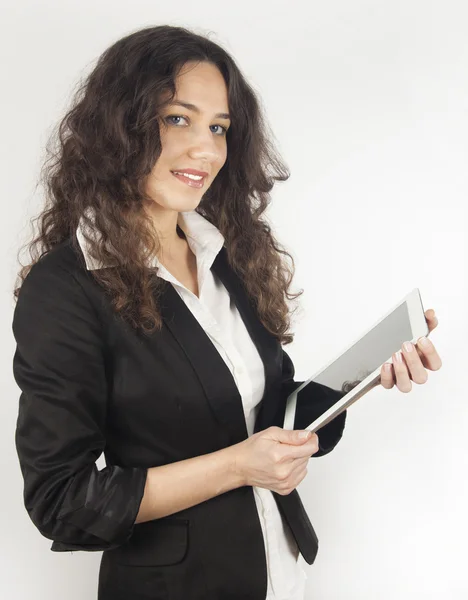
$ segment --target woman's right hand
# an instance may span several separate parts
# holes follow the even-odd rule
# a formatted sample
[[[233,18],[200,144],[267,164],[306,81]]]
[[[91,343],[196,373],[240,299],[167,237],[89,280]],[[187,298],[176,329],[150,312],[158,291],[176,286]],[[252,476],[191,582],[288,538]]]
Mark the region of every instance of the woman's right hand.
[[[299,436],[301,430],[287,430],[273,426],[250,436],[245,440],[232,446],[234,454],[234,468],[243,481],[243,485],[254,486],[268,489],[282,495],[287,495],[293,491],[306,476],[308,459],[319,450],[317,434],[308,432],[309,437],[304,439]]]

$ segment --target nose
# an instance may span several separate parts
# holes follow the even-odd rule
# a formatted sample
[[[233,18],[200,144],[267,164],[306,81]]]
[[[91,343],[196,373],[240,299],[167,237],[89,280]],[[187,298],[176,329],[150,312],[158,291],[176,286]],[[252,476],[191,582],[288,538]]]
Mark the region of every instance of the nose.
[[[203,131],[194,134],[192,138],[188,153],[190,157],[196,160],[204,160],[211,163],[221,160],[221,149],[217,143],[216,144],[215,134],[209,131],[207,132]]]

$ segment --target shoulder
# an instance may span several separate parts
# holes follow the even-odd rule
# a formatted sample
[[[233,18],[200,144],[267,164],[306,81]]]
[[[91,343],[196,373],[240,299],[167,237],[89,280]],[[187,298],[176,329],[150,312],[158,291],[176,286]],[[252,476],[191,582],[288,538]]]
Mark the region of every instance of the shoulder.
[[[54,247],[49,251],[44,254],[32,265],[20,287],[20,296],[28,290],[38,287],[42,288],[46,285],[51,285],[55,286],[49,291],[52,293],[57,285],[59,289],[64,287],[67,282],[87,288],[87,283],[92,281],[93,279],[86,267],[86,263],[83,254],[75,237],[70,237]]]
[[[60,377],[63,372],[69,377],[79,377],[85,367],[91,370],[101,359],[101,351],[104,343],[103,328],[98,312],[90,297],[89,290],[79,281],[80,265],[79,260],[68,240],[52,249],[35,262],[22,282],[14,309],[12,323],[12,330],[17,346],[13,363],[16,376],[25,377],[29,369],[45,369],[48,378]]]
[[[74,245],[71,237],[56,246],[37,260],[32,266],[21,284],[15,309],[15,315],[23,309],[30,309],[36,304],[43,309],[53,310],[67,302],[74,303],[87,303],[84,281],[92,276],[87,272],[83,256],[79,248]]]
[[[86,267],[83,255],[76,241],[76,238],[68,238],[43,255],[39,259],[31,268],[27,276],[34,278],[39,275],[53,273],[61,274],[66,273],[70,275],[76,276],[86,271]]]

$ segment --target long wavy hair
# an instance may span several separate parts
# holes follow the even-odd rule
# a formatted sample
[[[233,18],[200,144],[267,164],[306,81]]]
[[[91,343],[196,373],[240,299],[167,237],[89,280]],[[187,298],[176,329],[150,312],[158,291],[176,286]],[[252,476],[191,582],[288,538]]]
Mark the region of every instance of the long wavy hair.
[[[72,106],[52,133],[46,146],[46,156],[39,179],[46,192],[45,207],[31,222],[39,222],[37,235],[27,244],[32,263],[21,267],[14,295],[17,299],[22,284],[31,267],[43,256],[68,238],[77,249],[76,231],[80,218],[101,235],[89,240],[91,255],[104,263],[118,266],[90,271],[93,277],[108,295],[115,311],[133,327],[147,334],[162,328],[162,319],[157,305],[163,283],[148,266],[148,260],[160,248],[158,236],[151,219],[142,206],[153,201],[145,192],[146,180],[161,152],[159,113],[175,96],[177,75],[188,61],[205,61],[217,66],[226,82],[231,125],[227,133],[227,160],[198,205],[197,212],[218,228],[225,239],[228,262],[239,277],[263,325],[284,344],[292,343],[294,334],[288,333],[292,313],[287,302],[303,294],[288,292],[294,273],[294,259],[275,239],[267,222],[262,216],[270,202],[270,194],[275,182],[288,180],[290,174],[268,135],[259,100],[230,55],[221,47],[206,37],[182,27],[163,25],[141,29],[118,40],[101,55],[92,71],[79,86],[73,97]],[[93,209],[94,221],[88,221],[87,208]]]

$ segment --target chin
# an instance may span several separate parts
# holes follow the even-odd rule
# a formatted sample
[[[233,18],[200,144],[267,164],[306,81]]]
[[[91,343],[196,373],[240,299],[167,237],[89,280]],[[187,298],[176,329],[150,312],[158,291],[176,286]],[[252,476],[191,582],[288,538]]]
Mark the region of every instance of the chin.
[[[200,203],[203,196],[201,195],[198,197],[194,198],[190,201],[187,200],[187,198],[180,198],[180,200],[174,200],[173,195],[171,201],[160,199],[153,199],[153,209],[159,211],[167,211],[188,212],[193,210],[198,207]]]

